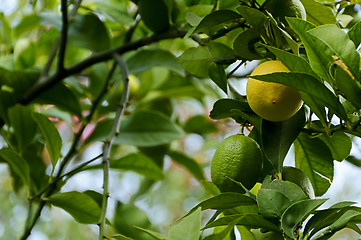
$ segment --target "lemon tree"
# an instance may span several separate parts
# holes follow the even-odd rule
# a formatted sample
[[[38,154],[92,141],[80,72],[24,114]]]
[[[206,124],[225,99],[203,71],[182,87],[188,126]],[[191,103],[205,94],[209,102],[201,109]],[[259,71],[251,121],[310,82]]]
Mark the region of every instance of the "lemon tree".
[[[338,239],[338,234],[346,234],[345,239],[360,238],[361,211],[357,197],[357,189],[349,186],[336,197],[325,197],[332,184],[341,184],[334,178],[335,166],[343,167],[344,161],[358,169],[361,165],[356,145],[361,135],[361,82],[360,59],[361,27],[358,1],[274,0],[71,0],[47,0],[29,1],[13,0],[0,3],[0,210],[1,214],[0,239],[84,239],[168,239],[218,239],[262,239],[309,240]]]

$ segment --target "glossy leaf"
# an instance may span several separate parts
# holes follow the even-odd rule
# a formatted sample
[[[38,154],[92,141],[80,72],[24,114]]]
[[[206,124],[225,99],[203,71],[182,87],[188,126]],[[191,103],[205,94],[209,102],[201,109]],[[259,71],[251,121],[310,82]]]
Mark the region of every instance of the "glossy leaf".
[[[204,180],[205,178],[203,170],[199,164],[192,158],[180,152],[172,151],[166,154],[173,159],[171,160],[173,160],[179,164],[184,166],[189,172],[199,180]]]
[[[0,155],[1,159],[7,163],[8,163],[11,168],[20,178],[23,182],[25,184],[29,186],[31,186],[30,177],[30,173],[28,164],[24,158],[23,158],[18,154],[9,148],[3,148],[1,149],[0,150]]]
[[[359,20],[347,33],[347,34],[350,40],[353,41],[354,44],[356,48],[360,45],[361,41],[361,23]]]
[[[295,152],[295,159],[296,167],[300,169],[307,175],[311,182],[316,196],[322,196],[328,189],[333,178],[333,158],[331,153],[329,149],[325,143],[321,140],[316,138],[311,138],[305,133],[301,133],[295,142],[294,146]]]
[[[282,228],[287,235],[288,236],[292,238],[296,237],[295,236],[294,233],[294,229],[295,229],[297,225],[301,223],[320,206],[327,200],[325,199],[309,199],[307,200],[303,200],[295,203],[290,206],[284,213],[281,218],[281,222]]]
[[[101,212],[101,210],[97,203],[89,196],[85,194],[80,192],[72,191],[73,192],[58,193],[53,195],[45,200],[49,203],[53,205],[61,208],[70,214],[77,222],[87,224],[94,224],[98,223]]]
[[[198,208],[194,212],[185,218],[179,223],[173,227],[168,231],[168,239],[173,240],[190,240],[199,239],[200,234],[201,220],[201,210],[202,209]]]
[[[281,216],[286,209],[291,205],[291,201],[281,192],[277,190],[273,189],[259,189],[258,193],[257,194],[257,201],[259,208],[259,210],[264,217],[269,218],[281,217]]]
[[[275,82],[283,84],[289,86],[298,90],[306,93],[313,97],[314,100],[317,100],[318,103],[326,106],[342,119],[347,119],[347,115],[345,110],[342,105],[334,94],[324,85],[311,75],[300,73],[288,72],[290,73],[275,73],[264,75],[259,75],[253,76],[253,78],[264,81],[271,82]]]
[[[261,118],[253,112],[249,106],[247,102],[242,102],[232,99],[221,99],[214,103],[213,108],[210,113],[210,117],[213,119],[217,120],[226,118],[230,117],[234,118],[237,122],[241,123],[243,118],[244,119],[248,121],[258,129],[261,129]]]
[[[336,18],[331,8],[317,1],[311,0],[301,0],[301,1],[305,8],[307,16],[307,21],[309,21],[317,25],[330,24],[335,24],[336,22]]]
[[[241,6],[237,8],[238,12],[242,15],[252,27],[258,30],[263,31],[264,31],[265,22],[268,21],[267,16],[257,9],[246,6]]]
[[[32,119],[31,114],[31,109],[28,107],[23,106],[19,105],[16,105],[15,107],[9,108],[8,113],[9,122],[13,129],[17,142],[19,148],[19,152],[23,152],[28,145],[32,142],[35,136],[37,130],[37,126],[34,120]]]
[[[220,218],[204,227],[205,229],[214,227],[219,226],[225,226],[237,219],[239,219],[236,224],[245,226],[249,228],[261,228],[266,229],[272,231],[279,231],[279,227],[274,224],[270,221],[266,219],[262,216],[258,214],[237,214],[235,215],[231,215]]]
[[[220,65],[215,64],[217,63],[212,62],[209,67],[208,69],[208,73],[211,79],[217,86],[223,90],[223,92],[227,94],[227,77],[225,73],[224,68]]]
[[[46,145],[46,147],[50,156],[54,168],[56,164],[60,157],[61,153],[62,144],[62,140],[58,131],[53,122],[50,121],[47,117],[40,113],[33,112],[32,115],[33,119],[35,120],[45,139]]]
[[[147,110],[143,110],[134,113],[128,117],[123,120],[120,127],[120,133],[115,140],[115,144],[129,144],[142,147],[155,146],[168,143],[174,140],[181,139],[184,135],[184,131],[177,125],[173,122],[165,115],[161,113]]]
[[[294,18],[286,18],[290,26],[296,33],[300,38],[306,50],[306,51],[310,65],[313,71],[324,80],[330,83],[332,82],[332,77],[330,76],[329,69],[332,63],[332,59],[326,58],[321,50],[315,42],[314,37],[308,34],[308,31],[315,28],[316,26],[309,22],[300,19]]]
[[[154,67],[160,67],[158,66],[164,67],[170,70],[183,76],[184,75],[184,71],[181,66],[177,61],[173,54],[168,51],[160,49],[154,49],[148,50],[141,50],[137,52],[126,61],[128,68],[130,74],[140,73],[150,69]]]
[[[233,45],[234,50],[242,59],[253,60],[260,59],[263,57],[256,51],[255,44],[260,41],[261,38],[258,31],[256,29],[250,28],[240,33],[236,39],[234,40]]]
[[[356,49],[354,44],[348,37],[345,32],[335,25],[323,25],[325,26],[320,26],[307,32],[319,39],[330,48],[333,53],[344,63],[347,68],[356,79],[360,76],[360,56]]]
[[[342,132],[335,132],[332,136],[328,136],[325,134],[320,135],[318,138],[320,138],[329,148],[332,154],[334,160],[342,161],[343,160],[349,156],[351,150],[352,144],[351,138],[349,136]]]
[[[195,30],[195,32],[203,32],[210,36],[213,35],[214,32],[223,27],[222,25],[223,25],[241,17],[239,14],[233,11],[229,10],[219,10],[211,13],[202,19],[200,23],[198,25]]]
[[[288,152],[290,147],[301,131],[305,123],[305,115],[304,110],[302,107],[301,110],[292,117],[291,118],[281,122],[271,122],[263,119],[262,121],[261,134],[263,150],[269,159],[272,163],[275,169],[280,170],[283,165],[284,159]]]
[[[357,83],[356,82],[357,80],[352,78],[346,71],[339,66],[336,67],[335,77],[336,85],[343,96],[349,101],[357,108],[361,108],[361,90]]]

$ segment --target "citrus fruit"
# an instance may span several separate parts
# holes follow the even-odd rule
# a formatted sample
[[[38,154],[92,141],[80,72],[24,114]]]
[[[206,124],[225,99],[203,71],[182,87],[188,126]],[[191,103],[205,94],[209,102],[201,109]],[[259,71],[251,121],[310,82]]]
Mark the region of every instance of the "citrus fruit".
[[[288,25],[288,24],[285,18],[286,16],[289,17],[302,18],[300,19],[306,20],[306,12],[304,7],[300,0],[268,0],[265,5],[265,9],[269,11],[275,19],[280,21],[286,25]]]
[[[314,198],[314,193],[311,182],[304,172],[297,168],[286,166],[287,167],[283,167],[282,174],[282,180],[292,182],[299,186],[303,191],[309,198]]]
[[[161,32],[168,30],[170,26],[170,20],[169,15],[168,8],[166,4],[163,0],[139,0],[138,3],[139,13],[145,25],[154,32],[158,33]]]
[[[218,187],[221,192],[239,192],[243,193],[244,191],[241,186],[228,178],[230,178],[238,182],[242,183],[242,185],[248,189],[251,189],[257,181],[261,173],[262,165],[262,155],[261,150],[257,142],[250,138],[241,134],[237,134],[229,137],[222,141],[216,150],[211,163],[211,178],[214,184]]]
[[[248,102],[251,108],[256,114],[265,119],[271,121],[283,121],[294,115],[300,108],[303,102],[298,91],[288,86],[277,83],[261,81],[251,78],[253,76],[273,73],[278,72],[289,72],[289,69],[278,60],[273,60],[262,63],[255,68],[251,74],[248,80],[246,89]]]

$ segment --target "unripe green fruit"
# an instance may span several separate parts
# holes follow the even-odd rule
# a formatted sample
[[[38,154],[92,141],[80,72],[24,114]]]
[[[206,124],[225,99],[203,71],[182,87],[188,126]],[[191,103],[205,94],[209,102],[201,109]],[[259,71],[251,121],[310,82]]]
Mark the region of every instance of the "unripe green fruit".
[[[275,19],[277,19],[282,22],[287,26],[288,24],[285,18],[286,17],[291,17],[300,18],[304,20],[306,20],[306,12],[304,7],[300,0],[267,0],[266,4],[265,5],[265,9],[269,11]]]
[[[261,173],[262,165],[262,152],[257,142],[250,138],[240,134],[233,135],[225,139],[217,148],[212,160],[211,167],[211,177],[214,184],[219,188],[221,192],[239,192],[243,193],[244,191],[241,186],[229,179],[230,178],[238,182],[242,183],[242,185],[248,189],[251,189],[257,181]]]

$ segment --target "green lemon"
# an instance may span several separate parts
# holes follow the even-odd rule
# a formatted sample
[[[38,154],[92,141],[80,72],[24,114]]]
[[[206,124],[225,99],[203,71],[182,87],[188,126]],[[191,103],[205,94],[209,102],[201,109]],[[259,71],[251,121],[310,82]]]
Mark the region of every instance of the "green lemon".
[[[299,186],[309,198],[314,198],[314,193],[311,182],[304,172],[297,168],[286,166],[287,167],[283,167],[282,174],[282,180],[292,182]]]
[[[262,165],[262,155],[261,150],[257,142],[250,138],[241,134],[233,135],[225,139],[217,148],[211,163],[211,178],[214,184],[219,188],[221,192],[239,192],[243,193],[244,191],[241,186],[229,179],[230,178],[243,184],[247,189],[251,189],[256,183],[261,173]]]
[[[285,18],[286,17],[291,17],[300,18],[304,20],[306,20],[306,12],[304,7],[300,0],[268,0],[265,4],[265,9],[269,11],[275,19],[276,19],[282,22],[287,26],[288,24]]]
[[[263,62],[254,69],[248,80],[246,89],[248,102],[251,108],[256,114],[265,119],[271,121],[283,121],[293,116],[301,107],[303,102],[298,91],[288,86],[277,83],[260,81],[252,78],[252,76],[268,74],[278,72],[289,72],[289,69],[278,60],[273,60],[271,61]]]

